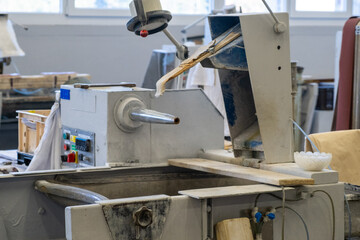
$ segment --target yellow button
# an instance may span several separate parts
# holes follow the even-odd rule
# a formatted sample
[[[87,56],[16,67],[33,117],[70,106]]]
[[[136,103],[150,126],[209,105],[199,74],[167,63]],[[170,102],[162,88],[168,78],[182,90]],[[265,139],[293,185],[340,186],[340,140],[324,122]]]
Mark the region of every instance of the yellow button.
[[[71,135],[73,136],[70,137],[70,141],[75,143],[76,141],[76,136]]]
[[[79,162],[78,155],[78,151],[76,151],[75,154],[75,163],[78,164]]]

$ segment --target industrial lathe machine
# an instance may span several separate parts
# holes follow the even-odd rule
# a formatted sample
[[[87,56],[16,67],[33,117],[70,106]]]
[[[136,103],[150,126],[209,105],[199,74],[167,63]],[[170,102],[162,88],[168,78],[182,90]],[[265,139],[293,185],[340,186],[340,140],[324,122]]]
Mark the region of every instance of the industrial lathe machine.
[[[122,86],[61,86],[61,113],[65,161],[61,170],[18,173],[0,176],[0,240],[34,240],[44,239],[93,240],[137,239],[170,240],[205,240],[216,239],[216,224],[224,220],[238,218],[249,218],[253,228],[254,239],[294,240],[315,239],[319,240],[344,239],[344,185],[338,182],[337,172],[328,170],[310,172],[302,170],[293,163],[292,136],[293,129],[290,119],[292,115],[288,16],[284,13],[275,15],[280,25],[269,14],[213,16],[209,19],[213,39],[235,26],[239,25],[242,35],[216,54],[204,60],[202,65],[219,69],[234,152],[223,151],[223,117],[201,90],[169,90],[156,99],[154,90],[138,88],[125,82]]]

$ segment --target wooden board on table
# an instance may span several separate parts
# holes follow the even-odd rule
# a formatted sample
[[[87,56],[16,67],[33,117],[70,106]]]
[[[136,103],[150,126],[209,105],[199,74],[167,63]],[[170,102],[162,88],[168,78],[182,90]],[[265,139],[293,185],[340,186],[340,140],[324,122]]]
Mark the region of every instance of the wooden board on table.
[[[197,199],[219,198],[224,197],[231,197],[249,195],[272,192],[282,191],[282,188],[274,186],[262,184],[256,184],[252,185],[246,185],[234,186],[218,187],[208,188],[179,191],[179,194],[188,196]],[[286,187],[285,190],[289,190],[294,188]]]
[[[310,185],[314,184],[314,179],[304,178],[298,177],[286,174],[277,173],[269,171],[240,166],[221,162],[197,158],[192,158],[190,159],[169,159],[168,161],[170,165],[180,167],[211,173],[233,177],[245,179],[258,182],[263,183],[280,186],[289,186]]]

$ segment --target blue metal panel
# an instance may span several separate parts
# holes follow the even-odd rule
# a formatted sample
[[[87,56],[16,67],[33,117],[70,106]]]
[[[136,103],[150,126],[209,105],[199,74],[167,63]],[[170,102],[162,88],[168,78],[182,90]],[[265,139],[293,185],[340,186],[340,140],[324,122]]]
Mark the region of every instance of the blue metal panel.
[[[246,71],[248,70],[246,55],[245,51],[243,38],[240,37],[219,51],[218,53],[203,61],[201,63],[204,67],[208,67],[212,68],[237,70]],[[213,40],[230,29],[238,25],[241,31],[240,19],[239,16],[210,16],[209,21],[210,29]]]

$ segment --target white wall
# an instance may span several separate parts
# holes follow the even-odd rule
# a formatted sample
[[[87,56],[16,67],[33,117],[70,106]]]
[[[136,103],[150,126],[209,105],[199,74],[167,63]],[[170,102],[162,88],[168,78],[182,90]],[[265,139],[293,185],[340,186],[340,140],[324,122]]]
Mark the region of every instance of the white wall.
[[[292,20],[291,24],[290,33],[291,59],[299,61],[298,65],[305,67],[304,74],[307,75],[312,75],[313,78],[334,78],[335,68],[335,57],[336,33],[341,30],[346,20],[345,19],[334,22],[328,21],[319,22],[314,20],[310,21],[303,21],[299,25],[299,21],[294,23]]]
[[[37,26],[30,26],[28,32],[18,27],[15,28],[19,43],[22,48],[26,53],[25,57],[12,58],[22,74],[38,74],[44,71],[72,71],[91,74],[94,82],[115,82],[128,81],[141,83],[153,48],[160,48],[164,44],[171,44],[162,33],[148,36],[145,40],[126,30],[125,26],[67,26]],[[6,68],[6,72],[13,72],[15,69],[10,66]],[[169,28],[175,32],[180,32],[180,27]]]
[[[44,71],[72,71],[91,74],[94,82],[108,82],[112,83],[124,81],[141,83],[145,73],[152,49],[159,48],[164,44],[171,43],[162,33],[151,35],[145,39],[139,37],[128,31],[123,24],[112,25],[106,24],[87,24],[84,19],[80,24],[61,24],[49,25],[41,20],[34,25],[29,25],[29,31],[26,31],[16,25],[15,29],[20,45],[26,53],[26,56],[13,59],[22,74],[38,74]],[[335,33],[340,30],[345,20],[329,24],[325,21],[321,24],[314,25],[312,21],[306,22],[292,21],[290,30],[291,52],[291,60],[298,60],[300,65],[305,67],[304,74],[311,75],[316,78],[334,78]],[[178,23],[168,28],[180,40],[180,30],[184,26]],[[6,72],[14,72],[14,67],[6,67]],[[202,26],[198,26],[194,31],[203,32]]]

